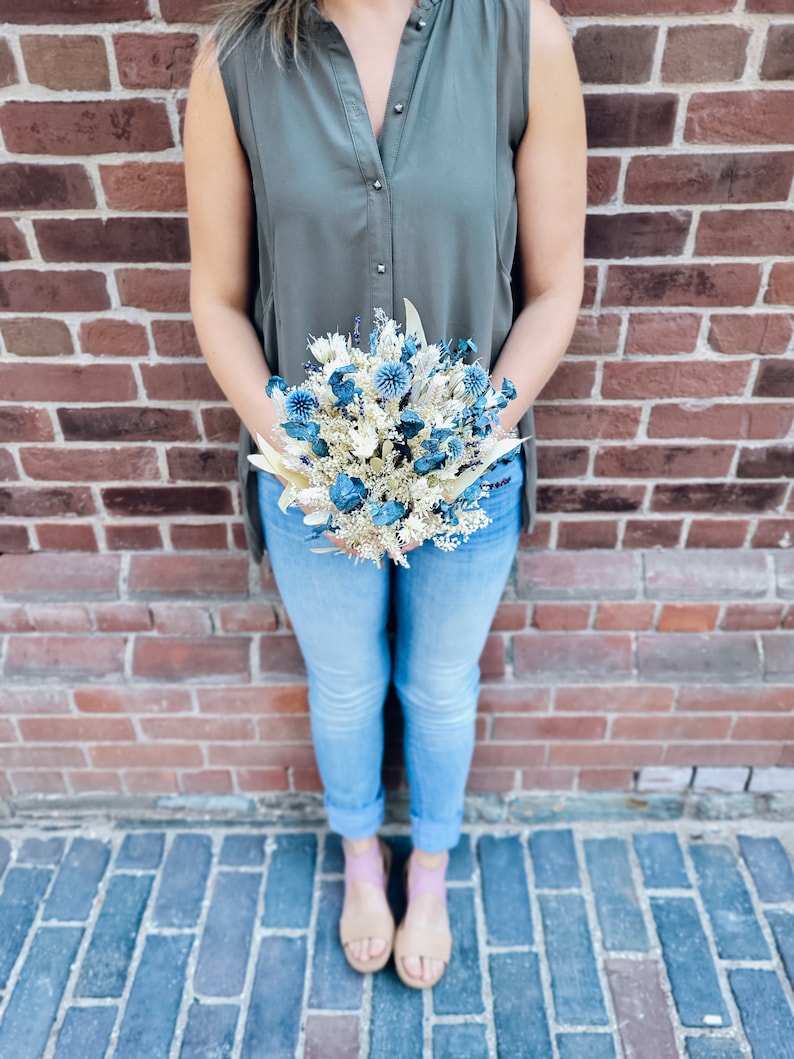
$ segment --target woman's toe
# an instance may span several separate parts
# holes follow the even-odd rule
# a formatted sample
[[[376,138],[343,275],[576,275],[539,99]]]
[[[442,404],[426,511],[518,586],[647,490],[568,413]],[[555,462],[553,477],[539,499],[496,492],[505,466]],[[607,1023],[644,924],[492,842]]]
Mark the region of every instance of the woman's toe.
[[[387,944],[385,940],[380,938],[368,939],[369,947],[369,954],[368,959],[374,960],[380,957],[384,952],[386,950]]]
[[[403,966],[409,977],[421,980],[423,980],[422,958],[413,956],[405,956],[403,959]]]

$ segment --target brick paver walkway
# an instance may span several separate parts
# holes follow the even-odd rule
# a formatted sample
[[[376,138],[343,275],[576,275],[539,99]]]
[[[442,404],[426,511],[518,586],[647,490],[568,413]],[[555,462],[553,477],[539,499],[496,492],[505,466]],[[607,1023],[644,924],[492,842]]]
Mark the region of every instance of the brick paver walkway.
[[[0,827],[0,1058],[5,1059],[232,1059],[337,1059],[489,1059],[607,1059],[611,1057],[717,1059],[794,1059],[794,869],[794,824],[747,820],[736,822],[586,822],[518,828],[469,828],[451,859],[449,897],[455,944],[450,970],[433,993],[404,989],[391,969],[365,979],[348,969],[336,938],[342,895],[339,840],[324,831],[207,824]],[[388,835],[395,852],[392,895],[396,915],[401,914],[400,871],[409,847],[404,828]]]

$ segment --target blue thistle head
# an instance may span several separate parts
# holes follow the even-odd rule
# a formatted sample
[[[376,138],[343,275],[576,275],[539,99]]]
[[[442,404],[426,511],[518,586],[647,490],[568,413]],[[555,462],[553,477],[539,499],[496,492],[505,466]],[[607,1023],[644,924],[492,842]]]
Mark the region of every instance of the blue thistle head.
[[[411,387],[411,373],[408,366],[399,361],[387,361],[378,365],[373,374],[373,382],[380,397],[386,400],[397,399],[405,395]]]
[[[466,395],[471,398],[476,398],[483,394],[487,389],[489,384],[488,375],[479,363],[465,366],[463,381]]]
[[[464,452],[464,445],[461,439],[457,436],[451,436],[447,441],[447,451],[451,459],[457,459],[463,456]]]
[[[289,419],[296,420],[304,422],[312,418],[315,410],[316,404],[314,396],[307,390],[303,388],[297,388],[287,395],[285,402],[285,408]]]

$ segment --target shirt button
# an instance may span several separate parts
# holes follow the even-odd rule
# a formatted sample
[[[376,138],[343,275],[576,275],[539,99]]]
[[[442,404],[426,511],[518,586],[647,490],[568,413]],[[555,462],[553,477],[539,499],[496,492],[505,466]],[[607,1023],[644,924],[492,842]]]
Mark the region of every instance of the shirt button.
[[[416,26],[417,24],[417,29],[421,30],[421,29],[425,28],[426,24],[427,24],[425,19],[421,18],[420,17],[417,21]]]
[[[381,263],[380,262],[377,266],[377,273],[380,274],[385,274],[386,270],[386,268],[385,264]]]
[[[402,103],[398,103],[394,105],[394,111],[399,114],[403,113],[404,108],[404,104]]]
[[[373,187],[376,191],[380,191],[381,190],[383,186],[381,182],[377,179],[373,182]]]

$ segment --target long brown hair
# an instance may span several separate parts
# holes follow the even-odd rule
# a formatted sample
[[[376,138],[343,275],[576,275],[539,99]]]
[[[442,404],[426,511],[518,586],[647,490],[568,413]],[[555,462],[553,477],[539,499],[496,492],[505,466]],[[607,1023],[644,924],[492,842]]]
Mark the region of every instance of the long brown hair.
[[[308,12],[314,0],[224,0],[216,6],[217,18],[213,32],[218,60],[225,58],[242,39],[250,33],[254,35],[261,52],[269,47],[277,63],[281,66],[292,60],[300,65],[301,52],[306,39]]]

